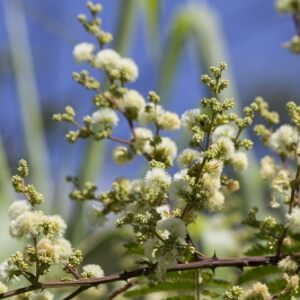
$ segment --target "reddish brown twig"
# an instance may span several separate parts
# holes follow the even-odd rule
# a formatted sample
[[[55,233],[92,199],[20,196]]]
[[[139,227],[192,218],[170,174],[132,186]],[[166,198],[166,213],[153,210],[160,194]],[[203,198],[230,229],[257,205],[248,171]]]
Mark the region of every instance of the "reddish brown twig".
[[[137,280],[131,280],[122,287],[114,291],[107,299],[107,300],[111,300],[115,298],[115,297],[129,289],[135,285],[136,285],[140,282]]]
[[[131,278],[142,276],[146,276],[155,272],[155,268],[152,267],[142,268],[131,271],[99,278],[84,279],[80,279],[72,281],[52,282],[40,282],[38,286],[34,286],[32,285],[11,291],[0,294],[0,299],[6,298],[26,292],[42,289],[69,287],[92,287],[101,284],[125,280],[126,281]],[[205,258],[204,260],[200,261],[182,264],[178,264],[168,269],[167,272],[181,271],[199,269],[207,268],[213,270],[219,267],[236,267],[241,269],[244,267],[254,267],[266,265],[277,265],[278,261],[284,257],[275,255],[273,256],[258,256],[224,259],[220,259],[216,257],[210,258]],[[300,261],[300,253],[292,254],[293,260]]]

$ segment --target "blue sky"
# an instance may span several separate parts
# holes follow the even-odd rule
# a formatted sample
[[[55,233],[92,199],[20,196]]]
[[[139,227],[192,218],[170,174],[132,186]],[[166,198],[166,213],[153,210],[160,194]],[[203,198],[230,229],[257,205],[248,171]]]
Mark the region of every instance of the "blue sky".
[[[215,0],[206,2],[218,16],[225,43],[229,66],[237,88],[239,100],[247,105],[256,95],[276,97],[282,95],[287,98],[281,101],[293,100],[299,103],[299,72],[300,68],[299,57],[291,54],[280,45],[294,34],[293,22],[289,16],[281,16],[274,10],[274,2],[269,0],[261,1]],[[65,105],[71,104],[79,111],[79,115],[83,116],[91,111],[90,97],[93,95],[79,86],[71,79],[71,73],[87,66],[76,65],[71,55],[73,47],[77,42],[92,41],[91,37],[82,29],[76,18],[78,13],[88,13],[83,0],[64,1],[56,0],[40,1],[36,0],[2,0],[24,4],[28,32],[30,40],[39,97],[45,116],[44,120],[48,129],[48,141],[54,166],[60,163],[58,156],[64,143],[63,136],[67,127],[51,123],[51,114],[62,110]],[[18,106],[15,80],[11,65],[7,32],[2,2],[0,8],[0,97],[1,101],[0,120],[0,132],[11,159],[16,160],[24,153],[23,133]],[[169,95],[170,99],[164,99],[168,104],[169,108],[181,114],[187,109],[196,106],[204,95],[199,80],[202,71],[192,42],[188,42],[179,61],[179,68],[176,74],[172,91]],[[146,96],[148,91],[156,88],[159,66],[151,54],[145,35],[145,22],[141,11],[137,16],[127,55],[135,59],[140,68],[140,77],[132,86]],[[159,21],[159,32],[160,42],[158,52],[164,53],[170,24],[174,16],[179,9],[194,2],[198,4],[203,1],[161,0],[161,11]],[[125,0],[108,0],[100,2],[105,7],[101,15],[104,30],[114,32],[118,18],[120,3]]]

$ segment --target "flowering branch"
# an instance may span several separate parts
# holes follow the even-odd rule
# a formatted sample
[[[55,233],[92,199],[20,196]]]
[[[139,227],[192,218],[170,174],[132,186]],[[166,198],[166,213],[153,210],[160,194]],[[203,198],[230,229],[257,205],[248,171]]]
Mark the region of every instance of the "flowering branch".
[[[103,284],[125,280],[126,284],[108,296],[110,300],[140,282],[131,278],[149,275],[151,281],[171,280],[171,276],[165,277],[166,272],[177,272],[175,276],[178,282],[191,275],[197,300],[203,294],[207,295],[211,292],[199,286],[208,283],[213,287],[218,286],[218,279],[204,271],[200,274],[199,269],[214,269],[220,267],[237,267],[278,266],[277,271],[281,273],[285,288],[268,286],[258,282],[245,295],[245,300],[259,299],[266,300],[275,299],[281,296],[296,296],[299,285],[300,252],[287,256],[299,249],[300,217],[300,164],[300,107],[293,102],[286,103],[292,124],[284,124],[273,132],[272,125],[279,124],[279,114],[269,111],[268,104],[260,97],[243,109],[243,117],[229,111],[234,107],[234,99],[220,100],[219,94],[230,85],[222,76],[228,65],[222,62],[216,67],[210,67],[210,74],[202,75],[201,82],[211,90],[212,98],[203,98],[198,108],[188,110],[181,116],[166,110],[160,105],[160,96],[151,90],[146,100],[137,90],[127,88],[126,83],[134,82],[140,73],[134,61],[104,46],[112,40],[112,36],[101,29],[101,19],[95,16],[103,9],[100,5],[87,2],[92,17],[89,21],[85,15],[77,16],[86,31],[95,36],[101,48],[96,54],[92,43],[80,43],[74,47],[73,55],[77,63],[87,62],[90,67],[104,71],[109,83],[106,90],[100,89],[100,83],[85,70],[73,74],[73,79],[86,88],[95,91],[92,101],[95,106],[93,113],[84,117],[81,123],[75,120],[76,111],[70,106],[65,107],[64,113],[52,116],[55,121],[65,121],[77,126],[76,131],[69,131],[65,137],[71,144],[80,139],[92,138],[96,141],[107,139],[123,144],[113,149],[112,158],[118,165],[124,165],[138,155],[143,155],[148,162],[148,169],[143,177],[133,180],[123,177],[116,178],[110,190],[96,193],[97,185],[89,181],[79,186],[79,179],[69,177],[76,189],[69,195],[72,200],[97,202],[87,214],[91,224],[101,226],[111,212],[119,217],[115,222],[116,227],[131,226],[135,238],[128,245],[128,253],[139,255],[136,264],[146,267],[106,277],[100,265],[91,264],[82,266],[82,271],[78,268],[83,260],[81,251],[73,248],[70,242],[63,237],[67,227],[61,216],[47,215],[35,207],[44,201],[43,195],[37,192],[33,185],[26,185],[24,179],[28,174],[27,162],[23,160],[19,161],[18,175],[11,177],[15,192],[24,194],[26,200],[15,201],[9,208],[9,233],[14,238],[30,239],[23,251],[18,251],[0,264],[0,299],[36,290],[64,287],[76,287],[64,300],[70,300],[90,288]],[[271,208],[286,204],[288,213],[285,221],[277,223],[274,217],[268,216],[262,221],[256,218],[257,208],[252,208],[244,224],[253,227],[256,231],[257,243],[248,257],[220,259],[214,254],[210,259],[197,250],[187,230],[188,225],[194,222],[199,213],[218,213],[226,204],[225,199],[239,188],[239,181],[231,178],[232,171],[244,172],[249,164],[246,152],[252,148],[253,141],[242,138],[242,133],[252,122],[257,111],[265,120],[269,129],[263,125],[256,125],[254,130],[265,146],[272,148],[284,165],[279,167],[271,156],[263,157],[261,165],[261,178],[269,180],[272,193]],[[164,131],[174,131],[183,127],[189,139],[188,147],[177,156],[177,145],[170,137],[162,135]],[[40,277],[52,271],[52,265],[59,265],[65,273],[73,275],[74,280],[51,282],[40,282]],[[126,119],[129,129],[128,140],[115,137],[112,132],[119,121],[120,114]],[[240,300],[243,288],[234,286],[223,294],[224,300]],[[8,292],[6,284],[18,280],[23,276],[29,281],[28,286]],[[49,300],[54,296],[46,290],[32,295]],[[175,174],[170,170],[176,159],[179,169]],[[254,256],[272,252],[272,256]],[[190,274],[178,271],[198,270]],[[227,210],[228,221],[231,213]]]

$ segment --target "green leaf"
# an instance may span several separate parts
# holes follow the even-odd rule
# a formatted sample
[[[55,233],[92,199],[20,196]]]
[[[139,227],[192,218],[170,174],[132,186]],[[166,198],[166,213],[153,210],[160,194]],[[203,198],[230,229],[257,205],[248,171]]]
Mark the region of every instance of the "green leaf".
[[[252,268],[248,271],[241,275],[239,279],[239,284],[241,284],[254,280],[258,281],[268,276],[272,276],[275,274],[280,274],[280,273],[277,267],[271,266],[259,266],[261,267]]]
[[[191,295],[181,295],[179,296],[169,297],[162,300],[195,300],[195,296]]]
[[[195,287],[195,282],[186,282],[182,281],[178,282],[174,282],[162,282],[158,283],[153,286],[149,286],[145,285],[143,286],[127,292],[122,295],[127,298],[141,296],[147,294],[159,292],[169,292],[167,291],[174,292],[181,292],[183,291],[188,292],[192,292],[195,290],[196,286]]]
[[[128,298],[141,296],[147,294],[158,292],[175,292],[179,293],[184,292],[189,292],[193,293],[196,289],[196,283],[195,279],[196,273],[195,271],[189,271],[185,272],[181,271],[182,272],[171,272],[166,275],[166,282],[160,282],[150,286],[149,285],[145,285],[130,291],[126,292],[123,296]],[[203,288],[203,294],[208,295],[215,299],[220,294],[213,290],[216,288],[220,289],[227,289],[232,284],[222,279],[218,279],[214,278],[212,273],[208,272],[201,272],[202,281],[199,288]],[[195,297],[193,296],[187,295],[188,299],[195,299],[189,297]],[[186,299],[184,298],[180,298],[172,297],[175,299]],[[178,297],[184,297],[182,295]]]
[[[266,249],[266,247],[259,244],[255,244],[257,245],[251,246],[253,247],[249,249],[244,253],[248,256],[257,256],[266,255],[271,253],[270,250]]]
[[[220,297],[220,294],[218,293],[216,293],[210,290],[202,290],[201,293],[202,294],[206,296],[208,296],[212,298],[216,298]]]
[[[125,253],[129,255],[131,254],[132,255],[139,255],[143,256],[143,252],[144,253],[142,245],[135,242],[127,242],[124,246],[124,247],[126,250],[126,252]]]
[[[183,280],[186,281],[190,281],[194,282],[196,277],[196,271],[192,271],[194,270],[190,271],[184,271],[174,272],[170,272],[166,274],[166,280],[171,281],[177,281],[179,282]]]
[[[231,286],[232,284],[231,282],[221,279],[215,278],[212,276],[214,275],[209,272],[202,272],[201,275],[202,281],[201,286],[206,286],[219,288],[223,288],[225,289]]]
[[[282,279],[278,278],[278,279],[272,281],[267,284],[269,289],[269,292],[273,294],[277,293],[283,290],[286,286],[286,282]],[[280,298],[278,299],[282,299],[284,298]]]

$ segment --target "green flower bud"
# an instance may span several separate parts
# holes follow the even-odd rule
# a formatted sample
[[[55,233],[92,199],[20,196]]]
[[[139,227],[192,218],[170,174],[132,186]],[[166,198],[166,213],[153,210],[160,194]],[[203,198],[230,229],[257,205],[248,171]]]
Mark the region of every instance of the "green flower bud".
[[[22,159],[19,162],[19,166],[17,170],[18,170],[19,175],[24,178],[24,177],[28,176],[29,171],[28,168],[26,160]]]
[[[69,115],[70,116],[74,117],[76,114],[74,110],[71,106],[66,106],[65,109],[65,113]]]
[[[79,14],[77,17],[77,19],[81,22],[85,22],[87,18],[84,14]]]
[[[52,116],[52,120],[57,122],[61,122],[63,119],[61,114],[55,114]]]
[[[151,102],[156,103],[156,104],[160,102],[160,98],[154,91],[150,91],[148,95],[148,100]]]

